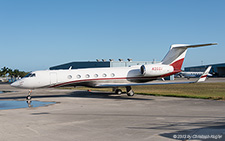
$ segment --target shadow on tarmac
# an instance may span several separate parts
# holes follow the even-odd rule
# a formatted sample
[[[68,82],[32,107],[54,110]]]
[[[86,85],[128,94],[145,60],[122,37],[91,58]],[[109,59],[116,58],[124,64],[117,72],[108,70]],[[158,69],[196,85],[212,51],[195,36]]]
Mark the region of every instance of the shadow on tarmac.
[[[220,117],[217,117],[219,118],[215,121],[214,119],[213,121],[209,120],[201,122],[193,122],[195,123],[187,122],[176,122],[170,123],[164,122],[164,123],[153,125],[155,124],[149,124],[150,127],[127,127],[130,129],[139,129],[144,130],[142,129],[153,130],[163,130],[161,131],[170,130],[177,130],[177,131],[169,133],[163,133],[158,135],[164,137],[171,139],[180,140],[198,140],[211,141],[213,140],[224,141],[225,137],[225,119]],[[192,127],[191,129],[183,130],[182,129],[186,127]],[[193,125],[195,127],[197,128],[194,128],[193,129]],[[202,128],[198,128],[196,127],[201,127]],[[194,118],[196,118],[195,115]]]
[[[185,124],[179,123],[176,125],[174,125],[178,127],[176,128],[179,128],[179,126],[186,126],[184,127],[193,126],[204,126],[201,128],[195,128],[187,130],[182,130],[170,133],[164,133],[159,135],[161,136],[172,139],[181,140],[199,140],[210,141],[215,140],[224,141],[225,137],[225,123],[223,118],[223,122],[221,121],[207,121],[195,123],[187,123]],[[208,126],[205,126],[206,125]]]
[[[95,92],[79,91],[75,91],[73,92],[62,94],[48,94],[46,95],[42,94],[38,95],[37,93],[32,94],[32,99],[39,98],[49,98],[66,97],[70,97],[87,98],[94,98],[109,99],[126,100],[154,100],[149,98],[145,98],[135,97],[136,96],[129,97],[126,95],[125,94],[119,95],[113,93],[101,92]],[[27,98],[26,97],[25,93],[24,96],[11,96],[10,98],[9,94],[7,97],[0,97],[0,100],[15,100]]]

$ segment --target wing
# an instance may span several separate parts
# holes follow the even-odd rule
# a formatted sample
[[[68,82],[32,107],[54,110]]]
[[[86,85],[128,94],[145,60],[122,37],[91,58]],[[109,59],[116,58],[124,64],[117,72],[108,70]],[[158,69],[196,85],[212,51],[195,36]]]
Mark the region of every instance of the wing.
[[[195,83],[204,82],[206,79],[207,75],[208,75],[211,68],[211,66],[209,66],[205,71],[199,78],[197,81],[159,81],[161,80],[152,81],[148,83],[100,83],[95,86],[96,87],[116,87],[131,86],[147,85],[161,85],[176,84],[184,84]]]

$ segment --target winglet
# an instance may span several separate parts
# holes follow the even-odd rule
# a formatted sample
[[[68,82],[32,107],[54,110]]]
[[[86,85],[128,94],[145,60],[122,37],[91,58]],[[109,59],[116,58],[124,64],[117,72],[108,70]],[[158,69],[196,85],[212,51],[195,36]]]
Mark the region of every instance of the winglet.
[[[207,76],[208,76],[209,72],[210,71],[212,66],[208,66],[208,67],[198,80],[196,81],[197,83],[200,82],[204,82],[205,81]]]

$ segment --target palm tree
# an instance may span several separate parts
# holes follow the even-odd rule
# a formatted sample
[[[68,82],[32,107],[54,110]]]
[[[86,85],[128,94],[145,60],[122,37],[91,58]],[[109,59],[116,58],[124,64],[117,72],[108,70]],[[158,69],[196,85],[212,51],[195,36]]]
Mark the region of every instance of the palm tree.
[[[14,75],[12,69],[9,69],[7,70],[8,76],[12,78]]]
[[[5,77],[8,72],[8,68],[6,67],[1,68],[2,72],[1,70],[1,75]]]
[[[3,75],[2,71],[0,69],[0,77],[4,76]]]
[[[14,73],[14,77],[19,77],[20,75],[20,71],[17,69],[16,69],[12,72]]]
[[[12,69],[8,69],[8,77],[10,77],[13,82],[14,75],[14,71],[13,73]]]
[[[26,76],[29,72],[19,71],[19,75],[17,76],[21,77],[21,78]]]
[[[15,69],[13,70],[7,67],[4,67],[0,69],[0,77],[6,77],[8,75],[10,78],[11,76],[11,80],[12,79],[19,77],[23,77],[26,76],[29,72],[20,71],[17,69]]]

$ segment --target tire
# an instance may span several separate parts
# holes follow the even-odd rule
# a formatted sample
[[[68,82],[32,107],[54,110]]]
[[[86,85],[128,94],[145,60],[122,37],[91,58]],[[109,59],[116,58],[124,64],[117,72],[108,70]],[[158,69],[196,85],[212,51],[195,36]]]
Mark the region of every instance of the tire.
[[[123,94],[122,93],[122,90],[120,89],[116,89],[115,93],[119,95]]]
[[[132,90],[126,94],[129,96],[134,96],[134,91]]]
[[[31,96],[27,96],[26,99],[27,100],[31,100]]]

